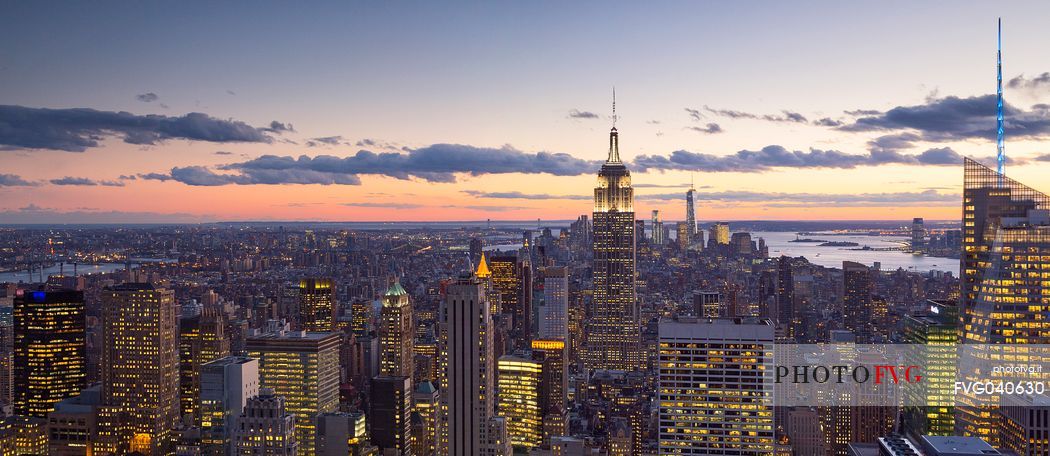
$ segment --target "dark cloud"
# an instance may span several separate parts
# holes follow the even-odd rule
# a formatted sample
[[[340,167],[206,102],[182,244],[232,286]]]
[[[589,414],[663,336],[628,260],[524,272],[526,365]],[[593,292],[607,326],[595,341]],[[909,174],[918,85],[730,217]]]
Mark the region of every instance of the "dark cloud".
[[[147,93],[141,94],[135,96],[136,100],[141,102],[150,103],[159,100],[159,96],[151,91]]]
[[[684,108],[685,110],[694,121],[699,121],[705,117],[699,110],[690,108],[686,107],[688,108]]]
[[[722,133],[723,129],[716,123],[709,123],[704,127],[696,126],[686,127],[695,131],[708,134],[713,134]]]
[[[813,121],[813,124],[818,126],[833,127],[838,127],[844,124],[842,123],[844,122],[826,117],[819,119]]]
[[[920,192],[861,193],[855,194],[829,194],[739,191],[719,192],[695,192],[694,197],[697,201],[763,203],[774,203],[767,205],[775,207],[838,206],[891,206],[924,205],[943,206],[956,205],[961,202],[961,194],[938,193],[932,189]],[[682,193],[669,193],[667,194],[641,195],[635,197],[639,200],[674,201],[683,200]]]
[[[1050,153],[1046,154],[1042,154],[1035,157],[1034,158],[1035,161],[1045,161],[1050,162]]]
[[[220,174],[202,166],[173,167],[170,174],[170,179],[192,186],[254,185],[305,184],[336,185],[360,185],[360,178],[355,175],[349,175],[303,169],[248,169],[236,174]]]
[[[173,180],[170,174],[154,173],[144,173],[137,175],[137,177],[146,180],[153,180],[164,181]]]
[[[509,192],[490,192],[471,190],[465,190],[463,193],[480,198],[507,199],[523,199],[546,200],[591,200],[594,196],[586,195],[564,195],[542,194],[529,194],[515,191]]]
[[[227,151],[220,151],[222,150],[214,152],[215,155],[219,155],[224,156],[229,155],[233,155],[233,152]]]
[[[320,137],[312,138],[305,143],[309,147],[316,147],[322,145],[327,145],[331,146],[344,144],[344,137],[337,135],[335,136]]]
[[[52,179],[49,182],[54,185],[65,186],[105,186],[120,187],[124,186],[124,183],[120,181],[114,181],[102,180],[98,181],[88,178],[67,176],[62,178]]]
[[[859,109],[857,110],[850,110],[844,111],[845,114],[856,117],[863,116],[873,116],[882,114],[882,111],[877,110],[863,109]]]
[[[270,126],[260,129],[263,131],[269,132],[271,133],[282,134],[286,132],[295,132],[294,127],[290,124],[288,124],[276,121],[271,121]]]
[[[1045,72],[1030,79],[1026,77],[1022,74],[1009,80],[1007,83],[1007,87],[1013,89],[1041,89],[1046,87],[1050,87],[1050,72]]]
[[[568,117],[574,119],[597,119],[601,117],[597,114],[592,112],[586,111],[581,111],[577,109],[571,109],[569,112]]]
[[[137,115],[126,112],[101,111],[85,108],[61,109],[33,108],[10,105],[0,105],[0,146],[33,149],[48,149],[78,152],[97,146],[107,135],[120,137],[128,144],[153,145],[169,139],[181,139],[214,142],[271,142],[270,138],[261,131],[240,121],[217,119],[202,113],[190,113],[183,116]]]
[[[806,117],[799,113],[787,110],[782,110],[780,115],[762,115],[734,110],[712,108],[706,105],[702,108],[713,114],[724,117],[735,119],[749,119],[764,120],[774,122],[784,122],[805,123],[809,121]]]
[[[0,174],[0,187],[13,186],[34,186],[38,184],[30,182],[17,175],[13,174]]]
[[[909,130],[918,132],[922,139],[928,141],[943,141],[964,140],[977,138],[991,140],[996,137],[995,120],[997,99],[994,94],[964,98],[952,96],[928,100],[925,104],[910,106],[899,106],[880,114],[861,117],[839,128],[844,131],[854,131]],[[1035,139],[1050,137],[1050,112],[1042,111],[1027,111],[1009,105],[1004,106],[1007,134],[1014,138]]]
[[[874,150],[868,154],[849,154],[834,150],[811,149],[807,151],[791,151],[779,145],[771,145],[756,151],[742,150],[730,155],[722,156],[681,150],[673,152],[668,156],[642,155],[635,159],[634,164],[640,171],[655,170],[686,170],[706,172],[764,172],[776,168],[819,168],[848,169],[863,166],[875,166],[888,164],[933,165],[945,164],[946,156],[956,153],[947,148],[929,150],[918,155],[907,155],[894,151]],[[962,159],[957,153],[958,160],[952,164],[961,163]]]
[[[369,175],[382,175],[401,179],[418,178],[432,182],[456,182],[456,173],[475,175],[517,173],[539,173],[563,176],[572,176],[594,172],[600,166],[600,162],[579,159],[568,154],[547,152],[529,153],[520,151],[509,146],[498,148],[486,148],[455,144],[437,144],[412,150],[407,153],[387,152],[379,153],[363,150],[347,157],[338,157],[326,155],[293,157],[268,155],[237,164],[227,165],[224,169],[247,174],[269,171],[276,172],[280,171],[299,170],[346,176]]]
[[[355,145],[358,147],[371,147],[376,145],[376,141],[375,140],[366,138],[361,140],[357,141]]]

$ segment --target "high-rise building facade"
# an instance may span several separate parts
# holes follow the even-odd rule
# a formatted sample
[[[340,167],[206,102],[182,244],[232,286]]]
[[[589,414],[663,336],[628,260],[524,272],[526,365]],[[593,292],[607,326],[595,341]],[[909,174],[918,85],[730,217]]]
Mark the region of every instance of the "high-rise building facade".
[[[567,267],[548,267],[543,270],[543,305],[540,309],[537,335],[541,339],[553,339],[568,340],[568,315],[569,285]]]
[[[909,386],[904,392],[907,406],[903,411],[904,426],[916,433],[925,435],[946,436],[954,435],[955,380],[957,371],[958,315],[955,301],[927,301],[927,310],[905,316],[903,323],[904,341],[913,344],[921,344],[923,348],[908,351],[910,365],[924,366],[923,381]]]
[[[911,234],[911,241],[910,248],[913,253],[926,253],[927,249],[927,234],[924,223],[924,219],[920,217],[913,219]]]
[[[980,345],[972,352],[976,362],[987,362],[993,354],[979,348],[1002,344],[1050,344],[1050,321],[1045,317],[1050,303],[1050,279],[1047,274],[1036,272],[1050,270],[1050,197],[1003,175],[973,160],[966,159],[964,165],[963,214],[963,249],[960,268],[961,282],[960,301],[962,343]],[[1002,419],[998,394],[976,396],[961,394],[956,412],[956,432],[964,435],[980,437],[995,445],[1000,445]],[[1029,381],[1050,381],[1050,372],[1029,375]],[[961,372],[963,382],[977,380]]]
[[[522,450],[530,450],[540,445],[542,438],[542,425],[543,415],[540,403],[540,386],[542,375],[542,363],[529,359],[511,355],[505,355],[498,360],[498,401],[499,415],[507,419],[507,431],[513,446]]]
[[[300,454],[298,446],[295,417],[286,407],[284,398],[275,394],[272,389],[265,388],[260,390],[260,394],[248,400],[244,410],[237,419],[234,432],[235,454],[245,456],[296,456]]]
[[[505,421],[495,418],[495,362],[493,354],[492,320],[484,282],[476,277],[464,277],[448,284],[441,312],[444,352],[442,356],[441,379],[441,437],[439,454],[447,454],[451,456],[495,455],[511,452]]]
[[[70,290],[58,291],[26,291],[15,297],[13,307],[13,410],[16,415],[43,418],[54,409],[54,405],[61,400],[78,395],[85,385],[86,373],[86,332],[85,309],[83,292]]]
[[[652,233],[651,237],[653,246],[663,246],[666,242],[664,238],[664,225],[660,217],[659,210],[652,210],[652,218],[651,225]]]
[[[370,441],[386,454],[408,456],[413,455],[410,417],[412,410],[412,397],[413,389],[410,377],[400,376],[379,376],[372,379],[371,384],[370,418],[371,426]]]
[[[694,238],[697,231],[697,226],[695,214],[695,207],[694,200],[695,188],[691,185],[689,190],[686,193],[686,219],[685,221],[688,227],[689,239]]]
[[[723,222],[719,222],[712,225],[710,229],[709,242],[713,245],[728,245],[730,241],[730,228],[728,223]]]
[[[249,337],[246,342],[248,356],[259,360],[260,386],[271,389],[284,400],[284,407],[295,416],[297,439],[300,455],[313,455],[315,451],[315,419],[319,414],[336,411],[339,400],[339,346],[343,338],[339,333],[323,332],[289,331],[286,326],[271,322],[266,332],[260,332]]]
[[[608,158],[600,169],[594,193],[593,226],[593,293],[592,310],[587,321],[584,360],[585,367],[592,370],[599,369],[638,370],[642,365],[639,313],[636,298],[635,280],[636,270],[633,193],[630,174],[619,155],[618,132],[614,126],[610,133]]]
[[[178,312],[173,290],[158,287],[145,283],[127,283],[103,289],[102,297],[103,344],[101,362],[103,403],[108,406],[126,409],[133,436],[133,447],[155,455],[169,452],[171,433],[179,419],[179,372],[177,336]]]
[[[845,329],[852,331],[858,343],[873,343],[873,313],[873,298],[874,286],[871,269],[863,264],[851,261],[843,261],[843,295],[842,299]]]
[[[511,315],[513,332],[516,337],[527,337],[531,326],[531,305],[532,289],[530,271],[525,271],[529,266],[528,262],[518,256],[512,255],[499,255],[488,258],[488,267],[491,272],[491,278],[493,289],[499,295],[498,312]]]
[[[201,388],[200,392],[201,416],[201,446],[202,454],[215,455],[236,454],[233,435],[236,424],[235,420],[244,410],[249,399],[259,394],[259,367],[258,360],[241,356],[228,356],[204,364],[201,369]]]
[[[332,280],[324,278],[308,278],[300,281],[298,294],[299,310],[301,321],[301,328],[306,331],[315,332],[330,332],[336,330],[335,325],[337,311],[333,284]]]
[[[407,291],[401,286],[400,282],[395,281],[385,293],[383,299],[381,312],[380,341],[380,376],[405,377],[411,378],[413,374],[413,342],[415,334],[413,324],[413,311]]]
[[[658,378],[657,399],[659,410],[659,454],[708,455],[774,455],[774,420],[772,383],[774,327],[771,321],[754,318],[723,318],[686,321],[660,321],[659,329]]]

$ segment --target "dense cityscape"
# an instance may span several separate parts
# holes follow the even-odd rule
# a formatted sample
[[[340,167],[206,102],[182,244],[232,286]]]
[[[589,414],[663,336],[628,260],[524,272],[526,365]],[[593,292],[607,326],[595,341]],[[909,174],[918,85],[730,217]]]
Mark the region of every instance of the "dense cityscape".
[[[1006,134],[1031,142],[1050,131],[1050,104],[1036,103],[1029,110],[1004,102],[1001,20],[996,31],[996,95],[963,99],[930,91],[923,106],[850,111],[837,118],[686,107],[684,131],[710,136],[724,133],[718,122],[763,122],[844,134],[878,131],[865,155],[828,150],[791,151],[775,145],[721,156],[678,150],[666,155],[620,147],[636,128],[663,128],[660,119],[622,123],[612,88],[610,116],[571,108],[568,122],[610,121],[600,129],[580,128],[600,161],[558,153],[440,143],[417,147],[389,141],[300,134],[292,124],[274,121],[262,127],[196,112],[178,116],[0,104],[0,151],[12,159],[0,175],[0,445],[0,456],[665,456],[1050,456],[1050,186],[1013,169],[1050,161],[1050,155],[1006,157]],[[35,167],[82,171],[73,161],[32,159],[34,153],[65,154],[133,146],[149,167],[118,175],[34,177]],[[949,186],[879,175],[922,191],[818,190],[822,184],[850,188],[857,168],[936,166],[962,177]],[[355,155],[298,156],[207,150],[211,162],[174,162],[171,155],[146,156],[150,148],[177,142],[263,147],[360,148]],[[765,181],[773,191],[710,185],[710,174],[759,175],[783,171],[841,173],[822,182]],[[1050,74],[1007,78],[1006,88],[1030,94],[1050,85]],[[961,154],[940,142],[993,142],[994,158]],[[771,208],[800,217],[734,218],[721,215]],[[595,185],[559,193],[550,183],[583,175]],[[149,91],[133,98],[163,113],[170,99]],[[338,193],[352,187],[354,201],[331,203],[318,187]],[[155,197],[160,212],[119,210]],[[548,206],[494,205],[493,201],[556,201]],[[479,188],[489,176],[507,179],[507,188]],[[959,213],[950,219],[929,211],[946,203]],[[282,219],[292,207],[322,216]],[[402,210],[436,218],[381,217]],[[327,212],[334,205],[352,215],[343,221]],[[924,153],[900,153],[920,143],[931,145]],[[185,201],[196,213],[162,207]],[[570,201],[586,202],[588,213],[577,213]],[[368,7],[361,17],[382,17]]]

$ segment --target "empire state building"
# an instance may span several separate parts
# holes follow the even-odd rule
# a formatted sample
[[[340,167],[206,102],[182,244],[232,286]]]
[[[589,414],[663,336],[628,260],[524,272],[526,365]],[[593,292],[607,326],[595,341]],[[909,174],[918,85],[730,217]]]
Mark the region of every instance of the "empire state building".
[[[594,195],[593,224],[593,301],[586,328],[584,364],[590,370],[604,369],[632,371],[642,368],[639,317],[635,287],[635,218],[630,173],[620,159],[618,144],[618,132],[614,125],[610,132],[608,159],[600,169]]]

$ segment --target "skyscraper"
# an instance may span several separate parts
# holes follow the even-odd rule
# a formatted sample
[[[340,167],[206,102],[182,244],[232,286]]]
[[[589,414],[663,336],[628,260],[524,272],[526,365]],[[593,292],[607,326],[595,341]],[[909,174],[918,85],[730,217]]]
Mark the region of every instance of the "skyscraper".
[[[686,222],[690,239],[694,238],[697,231],[697,225],[695,215],[695,208],[694,199],[695,189],[691,183],[690,187],[686,194]]]
[[[794,280],[793,265],[790,257],[783,255],[777,259],[776,266],[777,266],[776,275],[776,323],[780,327],[787,338],[792,339],[797,336],[800,329],[796,323],[801,323],[794,305]]]
[[[538,339],[532,341],[532,360],[539,362],[542,368],[542,375],[540,385],[539,399],[540,411],[545,417],[564,413],[567,409],[568,372],[567,365],[567,345],[564,340]]]
[[[592,311],[587,321],[584,363],[587,369],[615,369],[631,371],[639,369],[642,364],[639,318],[635,286],[636,269],[633,194],[630,173],[620,159],[617,130],[615,126],[610,130],[608,159],[600,169],[594,194],[593,225],[593,294]]]
[[[335,331],[336,310],[333,284],[330,279],[314,278],[308,278],[300,281],[298,298],[299,302],[299,311],[301,318],[301,328],[306,331],[317,332],[328,332]],[[303,449],[306,446],[301,443]]]
[[[538,339],[559,339],[564,341],[568,339],[568,270],[564,267],[548,267],[543,270],[543,289],[544,303],[540,310],[538,329]]]
[[[202,453],[212,455],[236,454],[233,438],[233,433],[236,426],[235,420],[243,412],[248,400],[259,393],[259,369],[258,360],[240,356],[228,356],[204,364],[201,369],[201,388],[200,392],[201,406],[201,439]]]
[[[413,326],[412,308],[407,291],[402,287],[399,281],[395,281],[384,294],[381,312],[380,342],[381,346],[380,355],[380,376],[412,377],[413,371],[413,342],[415,333]]]
[[[522,338],[526,337],[531,325],[531,281],[526,282],[527,276],[527,263],[515,255],[501,255],[488,258],[488,267],[491,272],[491,279],[494,290],[499,295],[498,313],[510,314],[512,321],[514,335]]]
[[[843,312],[845,316],[844,323],[845,328],[853,332],[856,337],[858,343],[873,343],[873,301],[872,297],[873,291],[872,270],[865,265],[850,261],[843,261]]]
[[[339,372],[339,345],[343,340],[339,333],[323,332],[289,331],[286,326],[272,321],[265,333],[259,332],[249,337],[246,342],[247,355],[259,360],[260,383],[261,387],[270,389],[283,398],[288,412],[294,414],[296,422],[295,427],[300,454],[310,456],[315,453],[315,419],[319,414],[336,411],[339,400],[338,392]]]
[[[905,426],[919,434],[941,436],[955,435],[954,421],[955,385],[957,367],[958,315],[956,303],[952,301],[931,301],[927,301],[927,310],[908,315],[904,319],[904,341],[913,344],[923,344],[922,348],[907,351],[910,357],[909,364],[923,366],[924,373],[922,382],[910,386],[904,391],[906,395],[904,414]]]
[[[410,376],[379,376],[372,379],[371,384],[370,418],[371,426],[370,440],[372,444],[376,445],[386,454],[408,456],[412,455],[410,416],[412,411],[412,396],[413,390]]]
[[[438,426],[439,418],[440,398],[438,391],[430,381],[424,381],[418,384],[413,394],[413,402],[414,414],[419,416],[422,440],[416,438],[414,452],[416,456],[427,456],[434,455],[437,449]]]
[[[659,214],[659,210],[652,210],[652,221],[651,225],[652,233],[651,237],[653,246],[661,246],[665,243],[664,234],[664,226]]]
[[[498,360],[499,414],[507,419],[507,431],[513,446],[525,450],[529,450],[540,445],[542,438],[542,425],[543,415],[540,404],[540,386],[542,374],[542,363],[533,360],[511,355],[505,355]]]
[[[772,381],[774,329],[772,321],[753,318],[723,318],[691,321],[660,321],[659,328],[658,406],[659,410],[659,454],[728,455],[772,455],[774,450],[774,430]]]
[[[712,245],[728,245],[730,241],[730,233],[729,224],[724,222],[719,222],[712,225],[710,229],[710,233],[708,242]]]
[[[962,341],[967,344],[1050,344],[1050,322],[1046,318],[1050,280],[1046,275],[1033,272],[1050,269],[1050,197],[994,171],[968,158],[964,164],[963,217],[963,254],[961,260],[961,283],[960,304]],[[975,396],[963,394],[958,398],[961,406],[956,408],[956,430],[961,434],[981,437],[995,445],[999,445],[999,394]],[[974,354],[978,359],[988,355],[977,348]],[[1044,373],[1030,380],[1048,380]]]
[[[685,251],[692,245],[692,233],[690,232],[688,223],[684,221],[676,223],[676,239],[680,250]]]
[[[296,456],[300,454],[297,437],[295,416],[286,407],[284,398],[275,394],[272,389],[263,388],[258,395],[249,399],[244,410],[237,419],[237,427],[234,432],[234,439],[236,447],[236,454],[258,456]]]
[[[13,370],[14,414],[42,418],[54,409],[56,403],[66,398],[78,395],[85,384],[86,349],[85,310],[83,292],[70,290],[58,291],[34,291],[26,290],[20,295],[16,295],[13,306],[14,347],[13,354]]]
[[[918,217],[913,219],[911,235],[911,243],[910,248],[913,253],[926,253],[927,249],[926,230],[924,224],[924,218]]]
[[[225,335],[225,321],[220,309],[213,305],[207,305],[202,308],[198,307],[200,313],[182,316],[179,321],[180,409],[182,416],[191,418],[194,425],[199,424],[200,419],[201,365],[228,356],[230,352],[230,342]]]
[[[103,289],[102,297],[103,346],[102,351],[102,381],[103,403],[108,406],[124,408],[127,412],[134,437],[132,446],[153,454],[163,454],[169,450],[170,435],[179,418],[179,391],[177,331],[177,310],[173,290],[158,287],[145,283],[127,283]]]
[[[494,418],[495,364],[493,357],[492,320],[485,285],[477,277],[463,277],[447,285],[441,316],[444,339],[444,349],[441,384],[441,445],[444,449],[438,453],[454,456],[509,453],[510,443],[506,433],[505,421]]]

